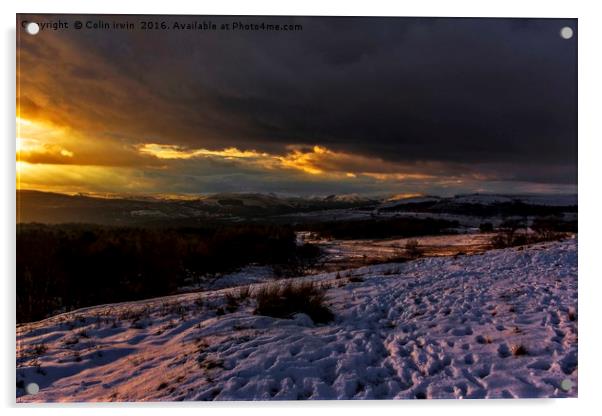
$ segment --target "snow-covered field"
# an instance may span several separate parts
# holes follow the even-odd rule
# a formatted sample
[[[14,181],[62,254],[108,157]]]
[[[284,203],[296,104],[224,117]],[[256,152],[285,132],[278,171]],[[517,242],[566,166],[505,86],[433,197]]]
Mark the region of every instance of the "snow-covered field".
[[[248,297],[237,307],[225,309],[228,289],[88,308],[17,328],[17,393],[19,402],[48,401],[223,400],[464,398],[560,397],[577,396],[577,239],[499,250],[466,256],[425,258],[401,264],[384,264],[302,278],[327,286],[327,301],[336,318],[329,324],[315,325],[307,315],[297,314],[293,320],[254,315],[254,299]],[[37,395],[24,395],[24,387],[33,381],[42,388]],[[251,285],[252,292],[262,284]]]
[[[403,256],[405,252],[404,248],[409,240],[418,242],[420,250],[425,256],[451,256],[461,253],[467,254],[486,250],[490,245],[492,234],[482,233],[460,234],[403,238],[374,239],[332,240],[316,238],[309,234],[298,233],[301,241],[311,243],[320,247],[323,253],[320,263],[326,270],[347,265],[351,267],[355,265],[381,263],[392,258]]]
[[[406,238],[370,239],[340,240],[336,239],[322,239],[309,232],[297,232],[297,244],[312,243],[321,249],[322,255],[312,269],[317,269],[321,272],[331,271],[377,263],[390,262],[392,258],[398,258],[404,255],[404,248],[407,242],[411,240],[418,241],[420,249],[424,256],[451,256],[461,253],[467,254],[486,250],[490,247],[491,233],[483,233],[457,234],[434,236],[426,236]],[[236,271],[212,276],[205,276],[199,282],[178,288],[182,293],[203,290],[214,290],[257,283],[271,282],[278,279],[277,274],[272,266],[251,264]]]

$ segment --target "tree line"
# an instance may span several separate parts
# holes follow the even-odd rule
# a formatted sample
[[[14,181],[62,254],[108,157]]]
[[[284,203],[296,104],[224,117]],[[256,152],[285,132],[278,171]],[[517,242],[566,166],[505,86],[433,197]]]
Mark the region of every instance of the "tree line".
[[[231,271],[250,263],[263,264],[298,264],[318,255],[317,251],[296,244],[295,233],[291,227],[278,225],[238,224],[183,228],[150,228],[73,224],[52,225],[34,224],[18,224],[16,246],[17,286],[17,322],[27,322],[41,319],[54,313],[99,304],[134,300],[171,294],[180,287],[213,274]]]

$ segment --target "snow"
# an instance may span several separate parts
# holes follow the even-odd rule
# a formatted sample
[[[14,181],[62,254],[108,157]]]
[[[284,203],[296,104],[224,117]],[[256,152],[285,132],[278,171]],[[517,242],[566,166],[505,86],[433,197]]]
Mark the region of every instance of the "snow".
[[[409,241],[413,240],[418,242],[420,250],[427,256],[448,256],[460,253],[470,253],[486,250],[490,245],[492,234],[482,233],[458,234],[434,236],[425,236],[405,238],[343,240],[333,239],[322,239],[312,233],[298,232],[298,239],[303,242],[308,242],[321,248],[323,254],[319,264],[324,268],[328,268],[346,266],[350,267],[358,264],[372,264],[385,261],[402,256],[405,252],[404,248]]]
[[[186,292],[202,290],[213,290],[264,282],[272,281],[275,279],[273,267],[269,266],[253,265],[248,265],[234,272],[217,275],[210,279],[206,277],[202,282],[179,288],[181,292]]]
[[[521,202],[533,205],[564,206],[576,206],[578,202],[576,194],[513,194],[474,193],[476,194],[462,194],[451,197],[421,196],[409,198],[391,198],[382,204],[380,208],[388,208],[405,205],[410,203],[433,202],[438,202],[456,204],[473,204],[490,205],[504,203]]]
[[[21,387],[35,381],[41,388],[37,395],[25,395],[23,387],[17,388],[18,402],[75,401],[244,400],[460,398],[577,397],[577,242],[575,238],[562,241],[455,257],[431,257],[404,263],[389,263],[306,277],[327,287],[327,300],[336,320],[317,326],[308,315],[296,314],[292,320],[253,315],[254,299],[248,298],[232,311],[225,310],[227,289],[88,308],[17,327],[17,382]],[[574,386],[568,391],[561,390],[563,380],[570,380]],[[250,285],[256,291],[263,283]]]

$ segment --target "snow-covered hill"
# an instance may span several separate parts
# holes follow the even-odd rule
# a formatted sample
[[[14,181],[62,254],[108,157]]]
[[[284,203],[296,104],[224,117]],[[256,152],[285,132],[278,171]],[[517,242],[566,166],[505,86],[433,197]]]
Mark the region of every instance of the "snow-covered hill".
[[[492,206],[504,204],[515,204],[519,203],[528,205],[556,207],[573,207],[578,205],[577,194],[562,194],[558,195],[548,194],[519,194],[515,195],[505,194],[465,194],[451,197],[447,197],[427,196],[397,199],[393,198],[386,201],[379,206],[380,209],[389,209],[395,207],[411,206],[412,204],[431,203],[436,204],[437,210],[444,211],[450,207],[456,208],[462,205],[469,205]]]
[[[17,401],[243,400],[457,398],[563,397],[577,395],[577,243],[575,239],[530,247],[492,251],[477,255],[441,258],[427,258],[401,264],[385,264],[350,270],[339,274],[324,274],[306,278],[327,286],[327,300],[336,318],[330,324],[315,325],[307,315],[298,315],[292,320],[253,315],[254,301],[251,297],[229,311],[226,307],[225,290],[88,308],[17,328]],[[42,388],[37,395],[24,395],[23,387],[34,381]]]

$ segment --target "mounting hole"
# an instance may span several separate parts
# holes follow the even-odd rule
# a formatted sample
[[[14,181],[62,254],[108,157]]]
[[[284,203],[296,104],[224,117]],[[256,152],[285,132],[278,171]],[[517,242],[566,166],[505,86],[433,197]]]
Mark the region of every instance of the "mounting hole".
[[[34,395],[38,393],[39,391],[39,385],[36,383],[28,383],[25,389],[26,393],[30,395]]]
[[[560,384],[561,389],[568,392],[569,391],[572,389],[573,385],[572,381],[568,379],[564,379]]]
[[[571,27],[565,26],[560,31],[560,35],[562,38],[567,40],[572,38],[574,34],[573,30]]]
[[[34,22],[29,22],[28,24],[27,22],[25,29],[27,33],[31,35],[35,35],[39,33],[40,28],[38,24]]]

